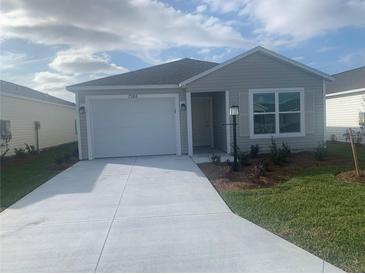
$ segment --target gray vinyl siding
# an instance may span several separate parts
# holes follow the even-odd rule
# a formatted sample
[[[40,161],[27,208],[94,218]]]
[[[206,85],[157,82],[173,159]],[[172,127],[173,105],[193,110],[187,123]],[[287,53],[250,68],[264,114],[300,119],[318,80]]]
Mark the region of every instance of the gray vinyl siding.
[[[77,94],[79,103],[79,105],[85,105],[85,99],[87,95],[114,95],[137,94],[153,94],[174,93],[178,93],[181,101],[186,101],[186,93],[184,89],[165,89],[161,90],[147,89],[146,90],[130,91],[118,90],[120,91],[110,90],[101,90],[85,91],[81,91]],[[81,141],[82,159],[88,159],[88,148],[87,127],[86,114],[82,114],[84,115],[80,115],[80,127]],[[182,153],[186,154],[188,150],[187,137],[187,120],[186,111],[180,111],[180,123],[181,143]]]
[[[304,88],[305,108],[305,127],[306,135],[302,137],[276,138],[278,143],[283,141],[288,142],[292,149],[297,150],[312,149],[324,140],[324,116],[323,109],[324,105],[323,98],[323,80],[322,78],[294,66],[262,53],[257,52],[224,67],[186,85],[187,91],[194,92],[229,91],[229,105],[233,105],[240,104],[240,116],[238,120],[238,144],[241,150],[249,150],[251,144],[259,144],[263,151],[267,150],[270,144],[270,138],[260,139],[250,139],[249,134],[248,95],[249,89],[270,88]],[[241,101],[239,99],[241,93]]]

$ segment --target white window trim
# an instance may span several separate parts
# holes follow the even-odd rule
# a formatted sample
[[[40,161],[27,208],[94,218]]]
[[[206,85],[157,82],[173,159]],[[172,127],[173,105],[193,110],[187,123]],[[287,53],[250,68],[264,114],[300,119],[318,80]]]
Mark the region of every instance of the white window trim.
[[[271,138],[271,137],[278,138],[297,137],[301,137],[305,136],[305,120],[304,97],[304,88],[300,88],[296,87],[297,88],[276,88],[254,89],[249,89],[249,125],[250,139]],[[260,134],[254,134],[254,124],[253,120],[254,116],[253,109],[253,95],[258,93],[275,93],[275,103],[276,107],[275,110],[275,123],[276,133]],[[301,129],[300,132],[292,133],[279,133],[279,109],[278,94],[282,92],[300,92],[300,125]]]

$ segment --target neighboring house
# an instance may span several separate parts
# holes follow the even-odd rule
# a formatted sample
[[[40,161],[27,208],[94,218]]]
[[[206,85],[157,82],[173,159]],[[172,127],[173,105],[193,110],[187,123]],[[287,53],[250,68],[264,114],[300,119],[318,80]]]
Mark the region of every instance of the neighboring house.
[[[327,85],[326,99],[327,133],[327,139],[329,140],[346,141],[345,134],[349,127],[358,132],[360,131],[359,122],[359,114],[365,111],[365,66],[359,68],[343,72],[333,75],[335,80]]]
[[[279,144],[285,140],[295,150],[313,149],[325,140],[325,82],[332,80],[331,76],[261,47],[257,47],[221,64],[190,59],[184,59],[139,70],[69,86],[67,89],[75,93],[78,112],[79,142],[80,159],[142,155],[177,154],[193,154],[199,152],[199,148],[212,148],[231,153],[232,130],[229,106],[239,105],[240,111],[238,122],[238,147],[244,151],[250,150],[250,144],[259,144],[262,150],[268,150],[273,136]]]
[[[9,151],[7,156],[14,154],[14,148],[24,148],[26,144],[37,146],[37,138],[40,150],[41,149],[75,141],[77,141],[75,104],[40,92],[29,88],[5,81],[0,80],[0,102],[1,134],[10,133],[12,137],[9,144]]]

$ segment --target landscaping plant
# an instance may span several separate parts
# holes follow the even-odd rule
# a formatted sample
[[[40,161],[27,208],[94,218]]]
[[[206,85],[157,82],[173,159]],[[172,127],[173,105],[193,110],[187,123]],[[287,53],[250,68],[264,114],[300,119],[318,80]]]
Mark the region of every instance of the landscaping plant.
[[[257,144],[253,145],[251,145],[250,150],[250,155],[252,158],[256,158],[258,156],[259,152],[259,145]]]
[[[25,157],[26,153],[25,149],[23,148],[14,148],[15,157],[20,158],[21,158]]]
[[[245,166],[249,165],[249,163],[250,155],[247,153],[243,152],[239,152],[238,155],[238,159],[239,163],[241,166]]]
[[[287,158],[289,157],[291,152],[289,146],[283,143],[281,148],[278,148],[274,138],[271,139],[270,153],[270,157],[272,161],[275,165],[283,165],[283,164],[288,162]]]
[[[213,153],[210,157],[211,162],[216,165],[220,164],[221,162],[221,156]]]
[[[326,160],[328,152],[325,143],[322,143],[318,145],[315,151],[314,156],[317,161],[322,161]]]
[[[282,153],[284,153],[287,157],[291,156],[292,152],[291,154],[291,149],[288,143],[284,142],[282,144],[281,150],[282,148]]]
[[[1,152],[1,160],[2,162],[5,158],[5,157],[9,150],[9,143],[12,137],[10,134],[5,135],[1,134],[1,142],[0,146]]]
[[[265,160],[261,159],[257,163],[256,162],[252,168],[252,173],[254,177],[258,178],[265,175],[265,173],[268,169],[268,164]]]
[[[26,143],[25,144],[25,149],[28,154],[35,155],[37,152],[37,150],[36,150],[34,145],[30,145]]]

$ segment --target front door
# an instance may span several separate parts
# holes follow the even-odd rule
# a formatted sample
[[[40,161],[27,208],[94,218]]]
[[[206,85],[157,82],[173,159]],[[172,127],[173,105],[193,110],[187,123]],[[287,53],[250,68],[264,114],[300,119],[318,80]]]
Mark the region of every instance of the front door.
[[[192,97],[192,122],[193,144],[195,146],[212,146],[212,102],[210,97]]]

